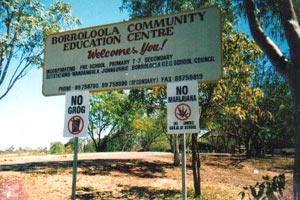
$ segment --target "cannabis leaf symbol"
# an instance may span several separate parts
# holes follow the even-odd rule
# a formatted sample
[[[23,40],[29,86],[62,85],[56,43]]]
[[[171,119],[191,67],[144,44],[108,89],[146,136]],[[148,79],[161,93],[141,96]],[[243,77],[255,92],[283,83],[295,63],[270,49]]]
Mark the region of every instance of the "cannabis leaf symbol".
[[[183,103],[181,104],[180,104],[176,107],[175,112],[176,118],[180,120],[185,120],[189,118],[191,114],[191,110],[189,106],[187,104]]]
[[[177,115],[183,118],[186,118],[184,117],[188,116],[188,113],[189,115],[187,108],[186,110],[184,106],[180,106],[182,107],[178,107],[178,111],[180,111],[176,114],[179,114]]]

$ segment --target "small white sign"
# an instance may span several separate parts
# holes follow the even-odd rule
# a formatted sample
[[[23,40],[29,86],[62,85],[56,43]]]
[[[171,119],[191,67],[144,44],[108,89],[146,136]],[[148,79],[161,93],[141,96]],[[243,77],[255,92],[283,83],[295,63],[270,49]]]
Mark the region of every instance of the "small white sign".
[[[66,94],[65,115],[64,136],[67,137],[86,137],[88,132],[88,127],[89,105],[89,96],[90,96],[88,91],[84,91],[86,92],[70,92]]]
[[[168,102],[167,106],[168,118],[168,131],[170,134],[191,133],[199,133],[199,114],[198,91],[198,81],[185,81],[187,82],[169,83],[167,86],[167,98]]]

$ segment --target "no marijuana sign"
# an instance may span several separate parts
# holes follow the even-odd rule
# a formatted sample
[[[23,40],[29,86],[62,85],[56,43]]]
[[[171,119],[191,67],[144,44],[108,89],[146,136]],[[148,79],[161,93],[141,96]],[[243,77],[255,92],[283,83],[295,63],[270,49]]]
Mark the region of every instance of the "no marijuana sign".
[[[168,107],[167,105],[168,117],[168,132],[172,134],[187,133],[197,133],[199,130],[199,116],[198,93],[198,81],[185,81],[187,82],[171,83],[167,84]]]

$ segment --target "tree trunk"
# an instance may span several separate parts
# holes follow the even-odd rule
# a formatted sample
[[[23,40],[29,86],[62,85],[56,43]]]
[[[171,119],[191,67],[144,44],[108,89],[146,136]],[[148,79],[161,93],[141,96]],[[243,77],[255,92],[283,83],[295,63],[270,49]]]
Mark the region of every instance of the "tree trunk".
[[[197,136],[199,134],[192,134],[192,168],[193,172],[194,190],[194,197],[196,198],[200,197],[201,193],[201,186],[200,171],[200,167],[201,165],[200,160],[200,156],[198,151]]]
[[[296,70],[291,70],[291,71],[289,75],[289,81],[293,99],[293,106],[294,104],[293,113],[293,119],[295,146],[294,161],[293,182],[294,199],[296,200],[300,200],[300,148],[300,69]]]
[[[245,137],[244,144],[245,144],[246,156],[247,159],[251,158],[252,153],[251,152],[250,141],[246,138]]]
[[[229,153],[229,144],[230,140],[229,136],[225,137],[226,136],[222,136],[223,143],[224,147],[224,153]]]
[[[300,53],[300,27],[298,23],[297,17],[293,5],[294,1],[290,0],[284,0],[278,1],[279,5],[280,19],[284,29],[284,31],[287,41],[289,48],[290,60],[289,62],[279,49],[265,34],[256,17],[255,10],[255,0],[245,0],[244,3],[245,3],[246,13],[249,23],[250,30],[253,37],[256,42],[264,52],[278,72],[282,74],[289,82],[292,95],[294,108],[293,113],[293,124],[295,140],[294,168],[293,177],[293,182],[294,200],[300,200],[300,129],[300,61],[299,55]]]
[[[95,147],[96,152],[101,152],[101,146],[98,145],[96,146]]]
[[[179,148],[178,134],[174,134],[173,137],[173,153],[174,157],[173,160],[174,166],[178,166],[180,165],[180,161]]]
[[[261,158],[262,156],[262,146],[260,142],[259,143],[258,138],[254,139],[253,140],[252,148],[253,147],[255,151],[255,157],[257,158]]]

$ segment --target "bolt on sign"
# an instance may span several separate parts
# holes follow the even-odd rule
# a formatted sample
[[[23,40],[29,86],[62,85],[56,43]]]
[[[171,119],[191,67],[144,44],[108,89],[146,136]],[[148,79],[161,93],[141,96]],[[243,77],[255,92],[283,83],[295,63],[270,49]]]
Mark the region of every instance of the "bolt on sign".
[[[89,92],[87,91],[82,91],[80,92],[70,92],[66,93],[65,119],[64,134],[65,137],[87,137],[88,127],[89,103]]]
[[[71,91],[82,91],[84,90],[95,91],[119,89],[142,88],[161,85],[165,85],[170,82],[175,82],[195,80],[204,82],[207,81],[215,81],[220,78],[222,73],[221,32],[221,17],[220,10],[215,7],[150,18],[92,27],[53,34],[48,36],[45,43],[45,48],[43,78],[43,94],[47,96],[64,94]]]
[[[168,132],[172,134],[173,133],[177,134],[184,133],[198,133],[200,129],[199,128],[199,114],[198,91],[198,81],[184,81],[186,82],[170,83],[167,86],[167,98],[168,102],[167,106],[168,120]]]

